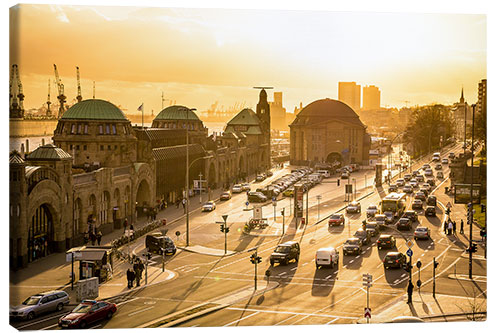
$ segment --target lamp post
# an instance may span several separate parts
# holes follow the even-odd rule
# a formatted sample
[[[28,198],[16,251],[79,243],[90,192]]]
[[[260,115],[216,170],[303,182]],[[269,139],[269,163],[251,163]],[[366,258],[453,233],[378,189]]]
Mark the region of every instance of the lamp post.
[[[355,202],[356,198],[356,179],[354,178],[352,179],[354,183],[354,190],[353,199]]]
[[[316,197],[318,201],[318,210],[317,223],[319,222],[320,218],[320,201],[322,197],[321,195],[317,195]]]
[[[473,280],[472,279],[472,255],[473,253],[472,249],[473,241],[472,243],[473,220],[473,190],[474,160],[474,122],[475,110],[476,104],[472,104],[472,117],[471,140],[471,175],[470,194],[471,214],[471,220],[469,226],[470,226],[469,247],[470,251],[469,252],[469,279]]]
[[[200,171],[199,177],[199,181],[198,185],[199,191],[199,202],[201,205],[202,201],[202,188],[201,184],[202,180],[202,176],[203,176],[201,172]]]
[[[194,111],[197,109],[193,108],[192,109],[186,108],[186,121],[185,125],[186,131],[186,172],[185,187],[186,209],[186,247],[189,246],[189,191],[189,138],[188,119],[189,113],[190,111]]]

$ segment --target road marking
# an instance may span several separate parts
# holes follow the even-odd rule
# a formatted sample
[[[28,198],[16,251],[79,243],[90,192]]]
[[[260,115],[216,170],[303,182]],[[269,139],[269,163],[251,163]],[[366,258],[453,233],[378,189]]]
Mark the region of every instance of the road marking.
[[[100,325],[102,324],[98,324],[98,325],[88,328],[91,329],[96,329],[102,326]]]
[[[129,316],[129,317],[145,311],[149,310],[154,308],[154,306],[149,306],[151,307],[144,308],[140,310],[133,312],[127,315]]]
[[[400,277],[403,278],[406,274],[403,273],[403,275],[402,273]]]
[[[347,266],[348,265],[343,265],[343,268],[346,268]]]
[[[58,326],[58,324],[54,324],[43,328],[40,329],[42,330],[48,330]]]
[[[329,276],[325,277],[325,280],[327,280],[333,275],[327,275]]]
[[[285,272],[283,272],[277,275],[281,276],[285,274],[287,273]]]
[[[288,317],[282,320],[277,323],[276,323],[272,326],[276,326],[281,324],[286,321],[295,317],[299,315],[297,314],[294,315],[290,317]]]
[[[134,297],[134,298],[121,302],[116,304],[116,306],[120,306],[126,303],[136,300],[137,298]]]
[[[357,259],[361,256],[359,255],[355,257]]]
[[[239,319],[229,323],[223,326],[224,327],[226,327],[237,323],[245,319],[253,316],[259,314],[259,312],[255,312],[251,314]]]
[[[400,281],[400,279],[396,279],[395,281],[394,279],[394,284],[398,284]]]
[[[341,318],[336,318],[326,323],[326,325],[328,325],[338,320],[339,319]]]
[[[61,317],[66,314],[70,312],[63,312],[56,315],[52,316],[42,319],[17,327],[16,329],[19,330],[23,328],[31,326],[36,324],[41,323],[45,321],[50,320],[57,317]]]
[[[295,267],[290,270],[292,271],[297,270],[298,267]]]
[[[304,266],[308,264],[307,262],[303,264],[301,265]]]
[[[349,264],[351,264],[354,260],[353,258],[350,262],[349,260]]]
[[[256,311],[256,313],[267,313],[282,314],[286,314],[308,316],[324,317],[329,318],[333,318],[354,319],[358,319],[358,317],[352,317],[333,315],[314,313],[295,312],[287,311],[266,310],[258,309],[246,308],[242,308],[228,307],[227,310],[246,311]],[[330,307],[332,306],[327,306]]]

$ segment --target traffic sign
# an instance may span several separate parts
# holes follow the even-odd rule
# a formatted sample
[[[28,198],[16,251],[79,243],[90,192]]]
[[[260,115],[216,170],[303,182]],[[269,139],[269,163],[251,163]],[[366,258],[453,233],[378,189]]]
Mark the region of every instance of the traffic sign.
[[[410,239],[409,238],[406,242],[407,247],[410,249],[411,249],[414,244],[412,240]]]
[[[449,201],[446,205],[447,208],[451,208],[452,206],[452,205]]]
[[[364,317],[367,318],[371,318],[371,308],[365,308],[365,310]]]
[[[408,257],[411,257],[413,255],[413,251],[410,249],[408,249],[406,253]]]
[[[274,202],[276,201],[276,197],[273,196],[272,199],[273,203]]]
[[[246,200],[245,204],[248,208],[249,202],[250,201],[247,201]]]

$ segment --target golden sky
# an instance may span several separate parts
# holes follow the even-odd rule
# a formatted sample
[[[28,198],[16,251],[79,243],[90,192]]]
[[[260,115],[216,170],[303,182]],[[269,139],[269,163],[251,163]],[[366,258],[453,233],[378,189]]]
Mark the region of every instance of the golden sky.
[[[381,105],[398,106],[433,103],[452,103],[458,101],[463,85],[466,100],[471,104],[477,100],[477,83],[486,76],[486,15],[465,14],[368,13],[321,11],[198,9],[44,5],[21,5],[11,9],[11,34],[10,51],[11,63],[18,63],[25,94],[25,108],[38,107],[47,101],[47,79],[54,79],[53,64],[57,64],[69,102],[76,97],[76,66],[80,66],[83,98],[92,98],[92,82],[96,81],[96,97],[108,100],[132,113],[143,102],[146,112],[160,112],[162,90],[166,98],[203,112],[215,101],[228,107],[239,101],[254,109],[259,93],[251,88],[258,85],[274,86],[276,91],[283,91],[284,104],[289,112],[302,101],[305,105],[319,98],[337,98],[338,81],[355,81],[362,86],[375,85],[381,89]],[[53,84],[51,88],[53,106],[57,101],[55,88]]]

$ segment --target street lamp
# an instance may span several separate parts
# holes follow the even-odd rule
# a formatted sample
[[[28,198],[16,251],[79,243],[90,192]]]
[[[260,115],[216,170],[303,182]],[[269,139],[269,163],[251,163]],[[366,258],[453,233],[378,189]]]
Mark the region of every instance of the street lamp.
[[[474,124],[475,110],[476,104],[472,104],[472,117],[471,140],[471,173],[470,196],[470,209],[473,213],[473,191],[474,159]],[[472,246],[473,244],[472,239],[473,219],[471,215],[471,221],[469,221],[470,228],[469,245],[469,279],[472,280],[472,253],[473,255]]]
[[[189,246],[189,192],[188,194],[189,188],[189,125],[188,120],[189,112],[191,111],[193,112],[197,110],[194,108],[188,109],[190,108],[186,108],[186,121],[185,125],[186,131],[186,172],[185,187],[186,209],[186,247]]]

